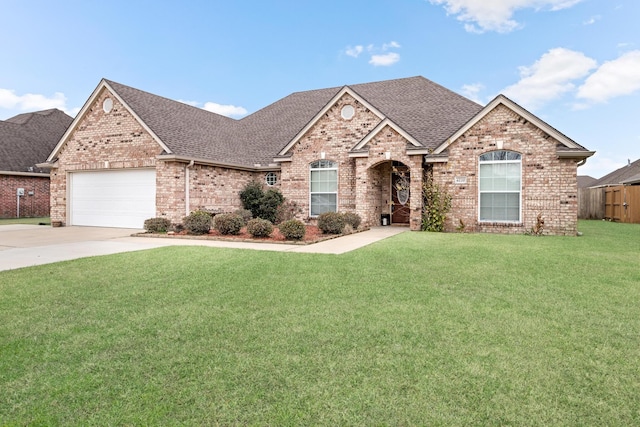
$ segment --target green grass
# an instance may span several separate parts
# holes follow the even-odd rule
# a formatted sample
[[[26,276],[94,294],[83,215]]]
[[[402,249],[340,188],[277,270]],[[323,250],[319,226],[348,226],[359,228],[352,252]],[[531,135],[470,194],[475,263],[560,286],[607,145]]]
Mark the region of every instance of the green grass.
[[[17,224],[22,224],[43,225],[51,225],[50,217],[36,217],[34,218],[0,218],[0,225]]]
[[[640,425],[640,225],[581,222],[582,237],[539,237],[472,234],[405,233],[345,255],[319,255],[188,247],[170,247],[135,253],[96,257],[0,273],[0,425],[561,425]]]

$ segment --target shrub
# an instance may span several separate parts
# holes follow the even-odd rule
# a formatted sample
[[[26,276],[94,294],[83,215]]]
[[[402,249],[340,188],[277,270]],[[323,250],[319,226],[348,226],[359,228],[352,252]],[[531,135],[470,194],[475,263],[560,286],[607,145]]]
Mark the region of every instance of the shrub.
[[[291,219],[283,222],[278,226],[280,233],[288,240],[300,240],[304,238],[306,232],[306,228],[304,224],[300,221],[295,219]]]
[[[149,232],[154,233],[164,233],[168,231],[171,227],[171,221],[167,218],[157,217],[155,218],[150,218],[144,221],[144,229]]]
[[[259,217],[260,205],[261,200],[264,195],[263,188],[261,183],[257,181],[250,181],[239,194],[242,204],[244,209],[251,211],[253,217]]]
[[[280,204],[276,210],[276,219],[275,224],[279,224],[286,221],[296,218],[296,215],[300,210],[296,202],[288,200],[286,200],[281,204]]]
[[[357,230],[359,226],[361,223],[361,218],[358,214],[351,212],[346,212],[342,214],[342,216],[345,224],[351,226],[353,231]]]
[[[345,222],[343,218],[343,215],[336,212],[326,212],[318,215],[318,227],[326,234],[341,234],[344,228]]]
[[[186,229],[192,234],[200,235],[208,233],[211,227],[211,223],[212,219],[211,215],[207,212],[201,211],[195,211],[186,216],[183,220],[183,224]]]
[[[353,234],[355,230],[353,228],[350,224],[345,224],[345,225],[343,229],[342,234],[346,235]]]
[[[255,218],[250,220],[247,224],[247,232],[251,234],[254,237],[268,237],[273,231],[273,225],[270,221],[263,219],[259,218]]]
[[[265,219],[274,223],[276,220],[277,209],[284,201],[284,197],[278,189],[270,189],[265,192],[263,190],[262,184],[256,181],[252,181],[245,186],[245,188],[239,193],[244,209],[251,211],[253,217]]]
[[[247,209],[239,209],[234,212],[234,213],[238,215],[242,218],[245,225],[252,219],[253,219],[253,215],[251,211]]]
[[[237,214],[231,213],[225,214],[219,214],[214,217],[213,226],[215,229],[223,235],[235,235],[239,234],[244,224],[242,217]]]
[[[276,221],[276,216],[278,207],[284,202],[284,197],[279,190],[275,189],[268,189],[263,195],[260,200],[260,205],[257,217],[268,220],[272,223]]]

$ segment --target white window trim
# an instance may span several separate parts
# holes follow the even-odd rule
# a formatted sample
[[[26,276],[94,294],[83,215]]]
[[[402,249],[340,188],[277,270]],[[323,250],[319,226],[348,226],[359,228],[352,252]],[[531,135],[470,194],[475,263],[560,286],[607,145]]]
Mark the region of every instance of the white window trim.
[[[276,173],[274,172],[269,172],[265,174],[265,182],[269,187],[276,185],[278,182],[278,178]],[[270,176],[274,176],[274,182],[272,183],[269,182],[269,178]]]
[[[320,215],[312,215],[312,194],[336,194],[336,208],[335,212],[337,212],[339,204],[338,196],[339,184],[338,163],[334,161],[325,159],[313,161],[309,165],[309,218],[316,218]],[[312,180],[311,176],[313,171],[322,171],[332,170],[336,171],[336,192],[312,192],[311,190]],[[312,165],[319,162],[331,162],[336,166],[327,168],[313,168]]]
[[[484,153],[478,156],[478,171],[477,175],[478,179],[478,183],[477,187],[478,189],[477,204],[478,212],[477,214],[478,222],[484,224],[490,224],[494,223],[499,224],[522,224],[522,200],[523,180],[522,171],[523,173],[522,162],[522,154],[511,150],[494,150],[497,151],[502,151],[515,153],[519,155],[521,159],[515,160],[501,160],[481,161],[480,156],[493,152],[492,151]],[[481,219],[481,193],[513,193],[513,191],[480,191],[480,178],[481,180],[480,166],[487,164],[520,164],[520,187],[518,192],[519,198],[519,216],[517,221],[501,220],[486,220]]]

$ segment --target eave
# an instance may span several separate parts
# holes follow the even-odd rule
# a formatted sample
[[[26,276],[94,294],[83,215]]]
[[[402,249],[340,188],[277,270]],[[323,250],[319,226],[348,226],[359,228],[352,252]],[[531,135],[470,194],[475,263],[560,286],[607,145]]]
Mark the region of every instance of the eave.
[[[176,154],[162,154],[155,157],[162,161],[172,161],[189,164],[190,163],[202,165],[218,167],[252,172],[271,171],[279,171],[281,167],[277,164],[271,164],[267,165],[255,164],[251,166],[218,161],[202,158],[174,155]]]

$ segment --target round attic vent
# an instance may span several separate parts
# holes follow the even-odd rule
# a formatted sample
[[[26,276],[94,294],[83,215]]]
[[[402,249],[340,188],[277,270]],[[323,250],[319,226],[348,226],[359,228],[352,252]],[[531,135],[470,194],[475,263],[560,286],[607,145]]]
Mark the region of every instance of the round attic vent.
[[[341,110],[341,117],[346,120],[349,120],[354,117],[355,113],[355,110],[353,106],[349,105],[345,105]]]
[[[107,98],[103,101],[103,105],[102,105],[104,113],[108,113],[112,110],[113,106],[113,102],[111,98]]]

